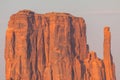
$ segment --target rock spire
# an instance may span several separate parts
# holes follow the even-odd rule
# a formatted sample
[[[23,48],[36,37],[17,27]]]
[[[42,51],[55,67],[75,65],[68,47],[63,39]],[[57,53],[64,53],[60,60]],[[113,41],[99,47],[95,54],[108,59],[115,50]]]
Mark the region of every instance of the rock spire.
[[[111,53],[111,35],[110,28],[109,27],[105,27],[104,30],[104,59],[103,59],[105,67],[106,76],[106,80],[115,80],[115,66],[113,62],[113,59]]]

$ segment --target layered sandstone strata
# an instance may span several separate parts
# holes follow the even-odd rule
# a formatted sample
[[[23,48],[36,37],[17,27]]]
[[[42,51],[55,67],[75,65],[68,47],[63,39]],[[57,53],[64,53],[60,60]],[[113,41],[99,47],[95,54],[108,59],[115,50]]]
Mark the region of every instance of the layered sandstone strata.
[[[108,28],[105,28],[104,55],[104,60],[99,59],[94,51],[90,52],[89,51],[89,46],[87,45],[86,38],[86,27],[84,19],[80,17],[75,17],[67,13],[57,13],[37,14],[28,10],[22,10],[17,13],[12,15],[10,19],[6,33],[6,44],[5,51],[6,71],[6,80],[115,80],[115,70],[110,51],[110,43],[109,32]],[[107,76],[107,71],[109,73]],[[107,77],[112,76],[109,78]]]

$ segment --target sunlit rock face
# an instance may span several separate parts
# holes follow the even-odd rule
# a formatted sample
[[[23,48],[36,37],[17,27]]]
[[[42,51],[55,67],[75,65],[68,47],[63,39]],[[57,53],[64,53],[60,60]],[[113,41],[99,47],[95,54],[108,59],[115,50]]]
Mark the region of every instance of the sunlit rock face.
[[[87,45],[86,34],[86,27],[84,19],[80,17],[76,17],[71,15],[67,13],[53,13],[55,12],[44,14],[37,14],[29,10],[22,10],[17,13],[12,15],[10,18],[6,32],[6,41],[5,50],[6,72],[6,80],[115,80],[115,68],[114,64],[112,60],[112,56],[110,52],[110,34],[109,36],[110,31],[108,27],[106,29],[105,27],[104,51],[104,60],[98,58],[95,52],[93,51],[89,51],[89,46]]]

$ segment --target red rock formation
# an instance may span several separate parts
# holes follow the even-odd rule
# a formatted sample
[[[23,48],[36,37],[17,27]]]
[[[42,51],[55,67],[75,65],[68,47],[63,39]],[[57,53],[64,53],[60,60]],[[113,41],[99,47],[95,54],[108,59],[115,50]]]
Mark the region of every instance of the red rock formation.
[[[114,65],[111,53],[111,37],[110,28],[109,27],[105,27],[104,30],[104,61],[106,76],[106,80],[116,80],[115,75],[115,65]]]
[[[86,27],[84,19],[80,17],[75,17],[67,13],[57,13],[37,14],[28,10],[23,10],[11,16],[6,33],[6,45],[5,50],[6,70],[6,80],[109,80],[105,74],[106,71],[108,66],[106,62],[108,60],[104,57],[105,58],[104,62],[98,58],[95,53],[96,52],[89,52],[89,46],[87,45],[86,38]],[[112,70],[115,68],[110,68],[107,70]],[[109,53],[104,52],[108,55]],[[113,72],[113,74],[111,76],[115,74]]]
[[[95,52],[94,53],[93,51],[89,53],[88,58],[85,59],[84,62],[86,69],[85,75],[84,76],[84,80],[107,80],[105,78],[105,74],[103,61],[98,58]]]

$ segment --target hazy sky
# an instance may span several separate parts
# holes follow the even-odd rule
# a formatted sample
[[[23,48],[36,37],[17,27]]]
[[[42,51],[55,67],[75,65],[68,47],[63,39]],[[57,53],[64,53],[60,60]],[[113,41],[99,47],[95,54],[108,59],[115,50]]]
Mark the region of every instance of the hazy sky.
[[[117,80],[120,79],[120,67],[119,69],[120,63],[120,0],[1,0],[0,3],[0,80],[5,80],[5,64],[4,57],[5,33],[10,15],[14,14],[15,13],[20,10],[27,9],[33,10],[34,11],[38,13],[55,12],[66,12],[70,13],[75,16],[81,16],[85,19],[87,27],[87,37],[88,43],[90,47],[90,50],[92,50],[96,51],[98,56],[101,58],[102,58],[103,52],[103,27],[107,25],[111,27],[112,41],[112,53],[114,61],[116,65],[116,72]]]

